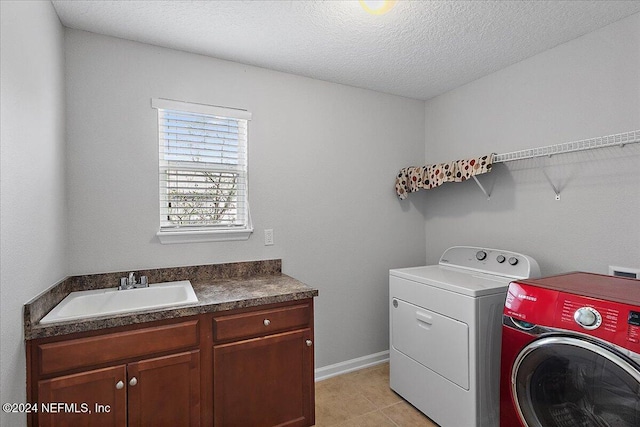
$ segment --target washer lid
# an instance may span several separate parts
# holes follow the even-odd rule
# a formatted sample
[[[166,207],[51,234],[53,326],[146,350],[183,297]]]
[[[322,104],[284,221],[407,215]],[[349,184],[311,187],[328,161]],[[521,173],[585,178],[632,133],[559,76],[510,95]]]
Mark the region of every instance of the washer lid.
[[[390,270],[390,275],[402,278],[456,293],[473,297],[505,293],[512,278],[505,277],[477,272],[469,270],[438,265],[432,265],[430,266],[424,266]]]

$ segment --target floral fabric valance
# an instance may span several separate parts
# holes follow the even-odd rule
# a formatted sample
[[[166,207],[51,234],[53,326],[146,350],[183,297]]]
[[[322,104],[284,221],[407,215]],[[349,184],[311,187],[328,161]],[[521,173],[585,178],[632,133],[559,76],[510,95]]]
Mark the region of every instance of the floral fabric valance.
[[[434,164],[429,166],[411,167],[407,167],[400,170],[396,178],[395,186],[397,195],[401,200],[406,199],[409,193],[417,191],[421,189],[430,189],[441,185],[446,182],[460,182],[464,181],[472,176],[490,172],[493,164],[494,153],[480,157],[454,161],[446,163]]]

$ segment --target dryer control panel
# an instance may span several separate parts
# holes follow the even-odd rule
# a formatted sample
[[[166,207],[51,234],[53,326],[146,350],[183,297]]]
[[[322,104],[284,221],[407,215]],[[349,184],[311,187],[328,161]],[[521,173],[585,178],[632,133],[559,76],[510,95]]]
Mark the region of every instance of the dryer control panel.
[[[529,256],[514,252],[497,249],[492,249],[479,247],[463,246],[456,246],[448,249],[444,252],[439,262],[439,265],[448,266],[516,279],[533,278],[540,276],[540,270],[536,261]]]

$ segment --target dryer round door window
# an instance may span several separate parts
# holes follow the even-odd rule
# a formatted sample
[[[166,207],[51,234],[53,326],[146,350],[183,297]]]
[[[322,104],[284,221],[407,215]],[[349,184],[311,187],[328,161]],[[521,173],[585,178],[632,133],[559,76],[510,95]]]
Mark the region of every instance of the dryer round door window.
[[[598,344],[575,337],[554,336],[539,339],[531,343],[520,352],[513,365],[511,381],[512,391],[518,414],[525,425],[531,427],[625,427],[640,426],[640,366],[632,360]]]

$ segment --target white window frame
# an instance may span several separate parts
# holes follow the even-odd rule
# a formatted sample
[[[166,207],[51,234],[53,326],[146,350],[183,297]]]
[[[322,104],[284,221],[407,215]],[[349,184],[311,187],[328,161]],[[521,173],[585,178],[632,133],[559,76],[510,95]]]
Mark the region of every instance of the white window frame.
[[[163,218],[166,214],[166,207],[162,206],[168,192],[167,180],[163,178],[170,163],[165,160],[163,154],[166,148],[161,127],[161,117],[164,111],[174,111],[182,113],[192,113],[219,117],[229,119],[235,119],[247,122],[251,120],[251,113],[244,110],[158,98],[153,98],[151,102],[151,107],[158,110],[159,173],[159,192],[160,226],[157,235],[162,244],[175,243],[189,243],[219,241],[248,240],[253,230],[248,201],[248,161],[245,148],[244,166],[237,169],[244,179],[244,194],[241,203],[244,214],[244,223],[237,225],[217,226],[212,224],[206,225],[189,226],[169,225]],[[197,167],[200,172],[208,169],[206,164],[200,163],[203,168]],[[213,172],[220,172],[213,165]],[[248,136],[246,142],[248,146]]]

